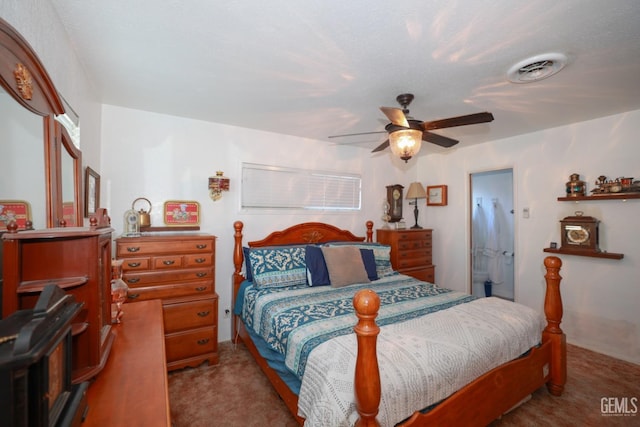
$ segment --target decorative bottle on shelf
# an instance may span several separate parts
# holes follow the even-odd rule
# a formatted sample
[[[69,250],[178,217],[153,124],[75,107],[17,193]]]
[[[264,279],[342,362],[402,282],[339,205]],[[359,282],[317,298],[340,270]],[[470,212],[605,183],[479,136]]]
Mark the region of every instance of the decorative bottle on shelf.
[[[580,180],[580,175],[576,173],[570,175],[570,180],[566,184],[566,193],[568,197],[586,196],[586,185],[584,181]]]
[[[112,275],[111,286],[111,315],[112,323],[121,323],[121,321],[123,314],[122,306],[126,300],[128,295],[128,286],[122,279],[123,270],[122,269],[123,260],[112,260],[111,271]]]

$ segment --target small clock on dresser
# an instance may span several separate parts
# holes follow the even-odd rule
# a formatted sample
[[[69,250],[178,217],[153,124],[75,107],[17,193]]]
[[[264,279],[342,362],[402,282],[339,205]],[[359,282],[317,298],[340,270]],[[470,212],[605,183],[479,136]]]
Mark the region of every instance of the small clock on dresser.
[[[583,211],[577,211],[574,216],[570,216],[566,217],[560,221],[561,225],[561,239],[562,245],[561,249],[566,249],[581,250],[593,252],[600,252],[599,245],[599,220],[590,216],[583,216]]]
[[[402,220],[403,196],[403,186],[398,184],[386,186],[387,190],[387,200],[390,206],[389,213],[390,218],[388,222],[397,222]]]

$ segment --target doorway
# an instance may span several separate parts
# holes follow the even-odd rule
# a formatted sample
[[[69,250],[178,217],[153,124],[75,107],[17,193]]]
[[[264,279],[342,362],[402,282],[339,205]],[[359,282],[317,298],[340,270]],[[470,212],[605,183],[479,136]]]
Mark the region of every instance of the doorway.
[[[514,301],[514,263],[515,259],[514,246],[513,169],[509,168],[470,174],[471,203],[471,293],[478,297],[494,296]]]

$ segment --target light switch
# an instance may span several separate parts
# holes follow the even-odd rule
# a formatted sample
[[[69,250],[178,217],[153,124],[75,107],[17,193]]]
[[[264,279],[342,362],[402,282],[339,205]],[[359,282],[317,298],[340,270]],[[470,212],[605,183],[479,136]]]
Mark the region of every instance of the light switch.
[[[523,218],[529,218],[530,214],[529,208],[528,207],[524,207],[526,208],[523,208],[522,213]]]

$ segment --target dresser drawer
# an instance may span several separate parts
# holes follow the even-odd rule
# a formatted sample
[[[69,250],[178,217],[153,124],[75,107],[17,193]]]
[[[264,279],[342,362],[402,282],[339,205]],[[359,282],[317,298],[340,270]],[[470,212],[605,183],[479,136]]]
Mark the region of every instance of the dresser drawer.
[[[136,255],[154,255],[171,254],[206,253],[210,253],[214,250],[213,239],[183,240],[168,240],[140,241],[134,238],[130,241],[124,240],[117,243],[117,257],[128,257]]]
[[[214,275],[213,268],[209,267],[210,268],[173,270],[157,271],[135,272],[128,272],[123,274],[123,279],[128,286],[139,287],[153,284],[156,285],[161,285],[165,283],[178,282],[182,282],[198,280],[213,279]]]
[[[217,336],[215,326],[209,326],[188,331],[174,333],[165,335],[166,356],[167,362],[171,362],[207,353],[213,353],[217,351]]]
[[[150,264],[150,259],[147,257],[143,258],[128,258],[124,259],[124,261],[122,265],[123,271],[149,270]]]
[[[418,231],[412,230],[414,231],[398,231],[396,235],[398,240],[399,241],[422,240],[427,240],[431,241],[431,237],[432,233],[431,230]]]
[[[409,250],[423,248],[431,248],[432,245],[430,240],[422,239],[418,239],[414,240],[403,240],[398,242],[397,247],[401,251],[405,250]]]
[[[207,299],[183,302],[171,303],[163,305],[165,333],[171,333],[183,330],[192,329],[214,325],[217,318],[217,298],[213,297]]]
[[[209,266],[213,265],[213,254],[191,254],[183,256],[183,265],[186,267],[200,267]]]
[[[130,287],[128,294],[128,301],[131,302],[153,299],[162,299],[182,297],[183,296],[213,294],[214,290],[213,281],[209,279],[208,281],[184,283],[178,284],[167,284],[163,286],[134,287]]]
[[[403,258],[402,257],[397,260],[397,265],[396,269],[400,270],[401,269],[409,268],[414,267],[420,267],[427,266],[432,264],[432,258],[429,254],[425,254],[420,256],[415,256]]]
[[[411,276],[419,280],[425,281],[431,283],[435,283],[435,270],[434,266],[430,266],[426,268],[416,268],[399,271],[403,274]]]
[[[154,269],[174,269],[183,267],[183,257],[178,255],[172,255],[168,256],[152,257],[152,265]]]

